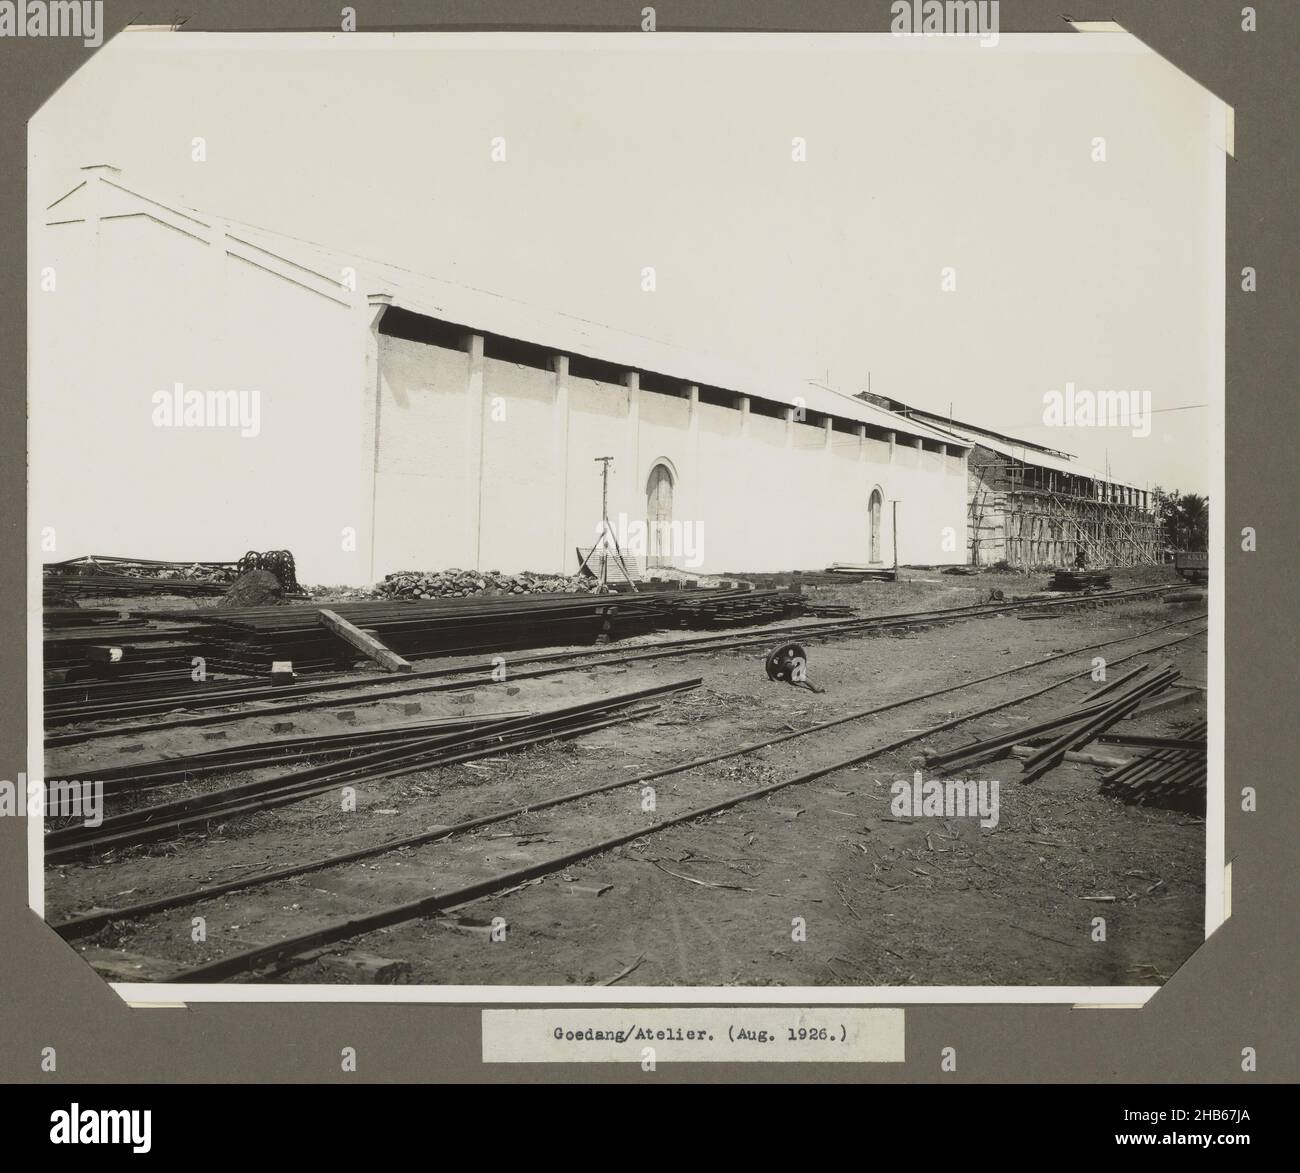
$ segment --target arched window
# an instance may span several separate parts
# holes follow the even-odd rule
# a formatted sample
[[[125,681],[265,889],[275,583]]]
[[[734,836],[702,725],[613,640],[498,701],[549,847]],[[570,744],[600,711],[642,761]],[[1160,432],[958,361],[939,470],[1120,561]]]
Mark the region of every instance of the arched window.
[[[673,474],[664,463],[656,463],[649,473],[646,490],[647,552],[646,567],[668,567],[672,565]]]
[[[881,520],[883,497],[880,489],[874,489],[871,494],[869,500],[869,562],[874,563],[881,561]]]

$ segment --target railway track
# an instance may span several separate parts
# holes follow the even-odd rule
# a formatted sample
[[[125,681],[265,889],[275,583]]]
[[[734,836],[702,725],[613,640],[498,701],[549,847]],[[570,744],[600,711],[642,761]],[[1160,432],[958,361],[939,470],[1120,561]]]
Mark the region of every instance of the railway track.
[[[256,716],[276,716],[310,709],[383,702],[423,693],[464,690],[490,683],[506,683],[491,676],[493,666],[482,663],[405,672],[398,683],[370,677],[316,681],[300,685],[220,687],[196,695],[187,687],[169,695],[87,705],[70,700],[45,710],[46,749],[102,738],[152,733],[156,730],[224,723]],[[948,623],[1031,609],[1036,611],[1154,597],[1175,588],[1167,585],[1096,593],[1085,596],[905,612],[846,621],[772,626],[759,632],[661,641],[634,650],[614,649],[608,654],[592,649],[510,658],[509,682],[609,666],[770,645],[783,636],[797,635],[806,641]],[[189,712],[171,720],[122,725],[130,718],[168,712],[181,706]],[[50,735],[49,729],[100,721],[113,722],[104,726]],[[206,713],[193,710],[239,706],[238,711]],[[515,671],[521,665],[543,665],[530,671]],[[265,709],[244,707],[266,703]]]
[[[1046,684],[829,763],[748,790],[719,794],[726,780],[696,776],[690,805],[647,825],[615,793],[665,777],[690,773],[724,760],[751,757],[780,744],[813,735],[890,710],[927,701],[1108,646],[1147,640],[1156,633],[1206,618],[1202,615],[1160,625],[1137,634],[1069,649],[1034,662],[894,701],[705,757],[528,804],[509,807],[455,824],[298,864],[123,907],[71,918],[53,926],[68,939],[84,937],[109,925],[138,921],[174,909],[259,889],[261,900],[229,911],[243,923],[252,908],[277,906],[276,892],[302,895],[297,880],[311,873],[340,891],[316,888],[328,907],[314,910],[315,926],[306,931],[285,933],[276,940],[235,950],[173,975],[176,981],[210,981],[299,964],[314,952],[374,930],[461,907],[641,838],[869,761],[987,715],[1030,700],[1089,675],[1091,668],[1052,680]],[[484,827],[572,804],[586,804],[605,796],[619,803],[601,823],[632,825],[595,843],[571,842],[566,850],[528,865],[487,873],[475,856],[476,831]],[[419,882],[423,891],[413,899],[350,916],[348,871],[370,860],[399,850],[411,871],[412,850],[438,845],[436,869]],[[1111,667],[1203,635],[1203,627],[1108,660]]]
[[[513,749],[569,737],[650,715],[658,708],[645,703],[697,687],[703,681],[699,677],[539,713],[527,713],[448,732],[416,729],[411,736],[364,754],[165,803],[137,808],[105,819],[96,827],[75,826],[49,832],[45,835],[46,863],[65,862],[94,852],[158,841],[245,815],[285,806],[348,784],[361,785],[437,766],[462,763]]]

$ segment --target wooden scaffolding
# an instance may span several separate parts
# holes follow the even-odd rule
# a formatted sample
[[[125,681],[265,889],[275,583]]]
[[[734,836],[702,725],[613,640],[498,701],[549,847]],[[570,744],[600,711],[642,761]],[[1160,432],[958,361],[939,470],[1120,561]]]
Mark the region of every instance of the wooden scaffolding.
[[[1073,566],[1081,550],[1089,567],[1117,567],[1160,563],[1162,543],[1159,522],[1149,508],[1149,494],[1131,486],[1022,461],[977,445],[970,455],[968,489],[970,562],[975,565],[992,565],[1003,562],[1020,569]]]

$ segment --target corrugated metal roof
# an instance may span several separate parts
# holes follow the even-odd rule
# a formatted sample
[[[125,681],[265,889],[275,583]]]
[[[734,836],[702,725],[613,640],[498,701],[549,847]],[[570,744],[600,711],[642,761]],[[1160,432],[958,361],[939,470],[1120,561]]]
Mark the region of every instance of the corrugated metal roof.
[[[812,382],[809,386],[819,395],[818,402],[828,405],[814,409],[825,411],[831,414],[842,414],[845,409],[860,413],[857,418],[881,428],[933,440],[951,446],[970,447],[966,440],[952,432],[887,409],[875,403],[831,389]]]
[[[1093,469],[1073,459],[1058,456],[1027,443],[1015,444],[1005,439],[996,438],[975,430],[954,425],[944,425],[942,429],[960,437],[969,446],[979,445],[1024,464],[1130,488],[1142,487]]]

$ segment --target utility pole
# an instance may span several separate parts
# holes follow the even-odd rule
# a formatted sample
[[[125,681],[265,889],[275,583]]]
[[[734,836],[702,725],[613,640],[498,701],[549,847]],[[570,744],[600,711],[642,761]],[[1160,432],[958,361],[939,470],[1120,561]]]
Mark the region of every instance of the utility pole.
[[[891,526],[891,534],[893,550],[894,577],[896,582],[898,575],[898,542],[897,509],[898,499],[891,499],[891,511],[892,515]]]
[[[595,457],[595,462],[602,465],[602,515],[600,531],[596,542],[583,559],[578,569],[579,575],[599,550],[604,552],[600,560],[600,588],[602,592],[608,588],[608,566],[611,549],[615,561],[622,571],[629,584],[635,587],[635,581],[632,576],[619,546],[608,517],[608,479],[613,456]]]

